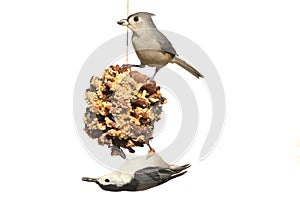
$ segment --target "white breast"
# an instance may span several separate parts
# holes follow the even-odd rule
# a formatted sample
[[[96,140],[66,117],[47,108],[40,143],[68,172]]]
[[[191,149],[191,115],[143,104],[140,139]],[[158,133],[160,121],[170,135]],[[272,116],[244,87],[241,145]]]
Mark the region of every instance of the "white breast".
[[[148,167],[161,167],[165,168],[169,166],[158,154],[154,154],[150,156],[148,156],[138,157],[133,159],[127,160],[123,163],[119,169],[119,171],[127,172],[132,173],[136,172],[138,170]]]

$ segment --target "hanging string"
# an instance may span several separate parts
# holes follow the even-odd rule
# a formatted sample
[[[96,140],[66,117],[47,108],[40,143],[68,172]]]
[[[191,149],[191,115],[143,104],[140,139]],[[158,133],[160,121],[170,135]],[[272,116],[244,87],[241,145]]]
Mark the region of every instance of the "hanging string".
[[[127,26],[126,31],[126,64],[128,64],[128,58],[129,52],[128,54],[129,50],[129,31]],[[127,17],[128,19],[129,13],[129,0],[127,0],[127,7],[126,11]]]

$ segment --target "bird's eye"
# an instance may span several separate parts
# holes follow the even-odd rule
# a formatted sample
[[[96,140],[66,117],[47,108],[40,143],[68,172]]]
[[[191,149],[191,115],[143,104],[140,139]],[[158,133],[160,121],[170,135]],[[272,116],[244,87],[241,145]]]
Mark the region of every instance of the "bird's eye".
[[[110,182],[110,180],[109,179],[105,179],[105,182]]]
[[[140,20],[139,19],[136,15],[134,18],[135,23],[136,22]]]

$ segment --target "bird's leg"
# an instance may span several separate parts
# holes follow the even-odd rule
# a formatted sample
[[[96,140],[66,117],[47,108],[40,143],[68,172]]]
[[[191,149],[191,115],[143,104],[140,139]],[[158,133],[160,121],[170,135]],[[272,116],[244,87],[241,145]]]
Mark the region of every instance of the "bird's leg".
[[[120,67],[124,68],[122,67],[136,67],[143,68],[146,66],[144,65],[140,64],[142,65],[130,64],[124,64]]]
[[[154,78],[159,70],[160,69],[156,67],[155,72],[152,77],[149,77],[148,80],[154,80]]]
[[[118,155],[122,157],[124,159],[126,159],[126,156],[122,149],[120,147],[112,146],[111,151],[111,155],[113,156],[117,156]]]

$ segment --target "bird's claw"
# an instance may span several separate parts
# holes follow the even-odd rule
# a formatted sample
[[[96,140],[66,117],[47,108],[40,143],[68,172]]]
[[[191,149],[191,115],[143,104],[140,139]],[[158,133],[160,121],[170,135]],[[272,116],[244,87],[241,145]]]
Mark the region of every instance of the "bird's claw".
[[[148,151],[148,155],[152,155],[156,153],[154,149],[152,148]]]
[[[154,80],[154,75],[152,76],[147,78],[147,81]]]

